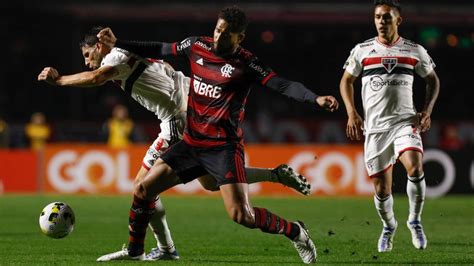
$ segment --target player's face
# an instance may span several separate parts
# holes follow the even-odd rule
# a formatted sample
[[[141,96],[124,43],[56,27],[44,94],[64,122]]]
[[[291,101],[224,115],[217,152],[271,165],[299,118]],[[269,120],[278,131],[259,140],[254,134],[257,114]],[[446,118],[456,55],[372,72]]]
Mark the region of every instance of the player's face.
[[[95,45],[91,47],[86,45],[81,48],[83,56],[85,61],[84,62],[87,67],[91,69],[98,69],[100,66],[103,57],[100,53],[97,45]]]
[[[230,32],[229,28],[229,24],[223,19],[219,18],[216,25],[213,38],[214,42],[214,48],[218,53],[223,54],[232,53],[238,46],[243,39],[244,35],[243,33],[236,33]]]
[[[398,27],[401,22],[401,18],[397,10],[387,5],[380,5],[375,8],[374,16],[374,20],[377,31],[379,36],[386,39],[389,39],[395,35],[398,31]]]

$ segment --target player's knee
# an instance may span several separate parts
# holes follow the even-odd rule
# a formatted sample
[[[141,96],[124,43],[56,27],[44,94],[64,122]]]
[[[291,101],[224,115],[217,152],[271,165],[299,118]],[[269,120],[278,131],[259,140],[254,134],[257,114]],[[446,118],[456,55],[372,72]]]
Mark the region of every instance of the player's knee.
[[[139,181],[135,183],[134,188],[134,194],[138,197],[143,199],[147,199],[150,198],[149,191],[146,187],[144,183],[141,181]]]
[[[246,211],[245,208],[239,207],[231,207],[228,212],[231,219],[235,222],[242,225],[247,226],[251,226],[255,223],[252,223],[253,217],[250,212]]]
[[[423,168],[421,162],[420,164],[416,164],[409,168],[407,171],[408,176],[413,177],[421,177],[423,174]]]

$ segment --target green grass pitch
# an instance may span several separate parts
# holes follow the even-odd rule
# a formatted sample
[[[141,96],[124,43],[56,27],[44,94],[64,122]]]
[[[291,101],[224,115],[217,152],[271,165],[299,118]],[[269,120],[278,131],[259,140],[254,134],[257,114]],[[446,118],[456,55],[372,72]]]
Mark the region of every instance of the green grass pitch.
[[[305,197],[285,198],[253,198],[253,205],[265,207],[290,220],[299,219],[306,223],[317,247],[319,264],[427,264],[474,264],[474,196],[453,196],[437,199],[428,199],[425,205],[423,220],[429,242],[427,250],[419,251],[412,246],[408,230],[405,225],[408,209],[406,196],[397,196],[395,200],[395,210],[399,225],[392,253],[379,254],[375,247],[382,228],[370,197],[352,198]],[[2,195],[0,199],[0,265],[97,265],[96,258],[106,253],[118,250],[128,240],[127,222],[131,196]],[[300,259],[289,240],[284,237],[265,234],[256,229],[250,230],[235,224],[227,217],[220,196],[210,197],[188,197],[162,196],[172,234],[181,257],[180,261],[156,262],[141,262],[147,264],[156,263],[163,265],[279,265],[302,264]],[[38,217],[43,207],[53,201],[64,201],[71,205],[76,215],[75,231],[68,237],[58,240],[48,238],[41,233],[38,224]],[[155,240],[149,230],[146,241],[147,250],[155,245]],[[121,265],[135,265],[139,262],[112,262]]]

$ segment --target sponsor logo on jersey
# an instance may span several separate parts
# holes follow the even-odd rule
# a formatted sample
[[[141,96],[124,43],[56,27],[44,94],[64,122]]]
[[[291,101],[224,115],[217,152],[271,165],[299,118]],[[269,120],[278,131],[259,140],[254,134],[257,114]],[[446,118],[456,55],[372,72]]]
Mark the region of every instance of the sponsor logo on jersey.
[[[390,79],[384,80],[382,77],[378,76],[372,76],[370,79],[369,83],[370,87],[373,91],[378,91],[387,86],[409,86],[410,84],[408,81],[399,79]]]
[[[256,64],[253,62],[249,64],[249,67],[253,69],[258,72],[261,76],[265,77],[269,74],[267,70],[266,72],[261,66]]]
[[[209,51],[211,50],[211,47],[210,47],[204,43],[200,41],[196,41],[195,44]]]
[[[366,47],[374,45],[374,42],[367,42],[369,43],[364,43],[360,44],[360,48]]]
[[[191,45],[191,40],[187,39],[188,40],[185,40],[179,44],[178,43],[176,50],[177,48],[178,53],[179,52],[187,48]]]
[[[198,58],[200,59],[196,60],[196,63],[202,66],[203,66],[203,58]]]
[[[232,73],[235,68],[231,65],[229,64],[224,65],[221,69],[221,71],[222,77],[229,78],[231,77]]]
[[[418,45],[415,43],[407,41],[404,41],[403,44],[406,45],[413,47],[415,47],[415,49]]]
[[[369,54],[370,55],[377,54],[377,52],[374,48]]]
[[[389,74],[395,68],[398,62],[398,59],[396,58],[382,58],[381,62],[383,66],[387,71]]]
[[[194,90],[196,94],[212,98],[217,99],[221,97],[222,88],[218,86],[211,85],[204,82],[199,81],[195,79],[193,82]]]

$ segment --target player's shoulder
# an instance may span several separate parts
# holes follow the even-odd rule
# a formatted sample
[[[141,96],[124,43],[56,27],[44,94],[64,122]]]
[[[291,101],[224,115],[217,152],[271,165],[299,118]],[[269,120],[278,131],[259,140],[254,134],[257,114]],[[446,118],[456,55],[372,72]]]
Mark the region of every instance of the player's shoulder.
[[[402,38],[401,43],[400,45],[405,49],[411,50],[413,53],[417,53],[426,54],[427,52],[427,50],[421,45],[413,41],[408,39]]]
[[[256,57],[253,53],[246,49],[242,47],[240,47],[238,52],[237,53],[238,58],[246,62],[257,60],[258,60],[257,55]]]
[[[116,64],[123,63],[127,61],[132,54],[128,51],[120,48],[114,47],[116,48],[111,49],[111,51],[106,55],[105,56],[102,63],[105,64],[108,62]]]
[[[194,37],[192,43],[193,41],[193,45],[198,46],[208,51],[210,51],[212,48],[213,39],[211,37],[205,36],[197,36],[199,37]]]
[[[369,48],[375,45],[376,38],[374,37],[369,39],[368,39],[362,42],[357,44],[355,47],[357,49],[364,49]]]

